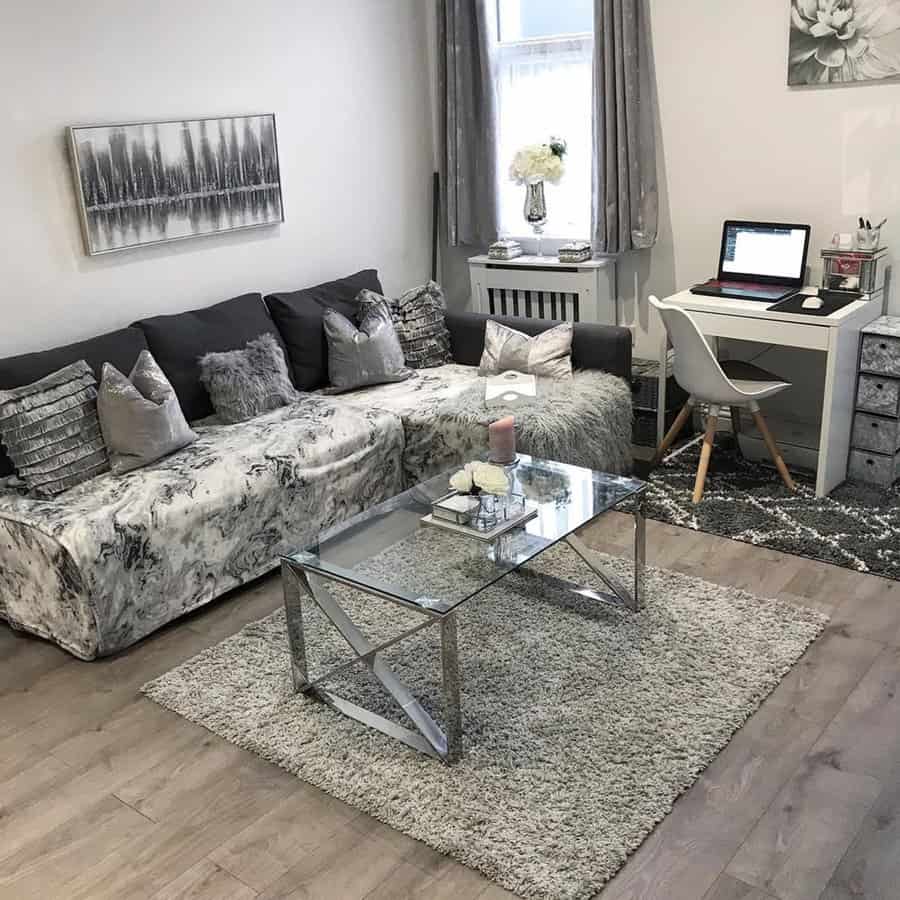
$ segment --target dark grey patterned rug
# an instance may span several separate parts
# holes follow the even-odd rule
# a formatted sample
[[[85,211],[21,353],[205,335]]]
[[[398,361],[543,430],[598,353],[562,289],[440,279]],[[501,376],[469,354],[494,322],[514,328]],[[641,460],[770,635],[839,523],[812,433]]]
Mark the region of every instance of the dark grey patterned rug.
[[[730,438],[718,436],[701,505],[693,506],[691,497],[699,456],[699,446],[687,450],[649,474],[650,486],[647,497],[647,515],[653,519],[893,579],[900,580],[900,489],[885,490],[862,484],[846,482],[826,498],[816,498],[811,478],[797,478],[798,492],[792,493],[785,488],[774,470],[742,458]]]

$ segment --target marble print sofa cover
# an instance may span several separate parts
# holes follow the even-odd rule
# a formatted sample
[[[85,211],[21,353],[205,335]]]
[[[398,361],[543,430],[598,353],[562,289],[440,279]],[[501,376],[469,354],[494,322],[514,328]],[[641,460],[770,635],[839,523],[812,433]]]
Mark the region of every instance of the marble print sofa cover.
[[[375,408],[360,410],[335,399],[307,396],[299,402],[242,424],[199,428],[197,442],[152,466],[122,476],[102,475],[52,500],[34,500],[12,491],[0,494],[0,615],[14,627],[48,638],[85,661],[121,650],[179,616],[276,567],[280,554],[310,541],[320,531],[401,491],[403,428],[397,415]]]
[[[465,427],[441,414],[480,381],[476,367],[450,364],[417,371],[406,381],[363,389],[336,397],[304,394],[299,402],[240,424],[197,427],[198,441],[155,464],[122,476],[104,474],[52,500],[36,500],[15,492],[0,492],[0,615],[14,627],[50,639],[84,660],[121,651],[174,619],[279,566],[279,555],[313,541],[318,532],[394,495],[438,470],[466,460],[486,449],[486,428]],[[625,402],[630,422],[630,394]]]

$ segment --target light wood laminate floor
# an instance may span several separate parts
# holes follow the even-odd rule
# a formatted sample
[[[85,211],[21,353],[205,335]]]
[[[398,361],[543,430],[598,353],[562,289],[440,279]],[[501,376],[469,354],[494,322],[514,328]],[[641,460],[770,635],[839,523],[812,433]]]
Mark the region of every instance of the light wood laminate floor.
[[[19,636],[0,623],[0,898],[14,900],[131,898],[229,900],[304,898],[315,900],[495,900],[512,896],[473,872],[141,697],[138,686],[280,605],[279,584],[273,577],[185,619],[116,658],[83,664],[43,641]],[[674,527],[649,523],[648,562],[725,584],[818,606],[833,615],[830,627],[601,894],[604,900],[857,900],[896,900],[900,895],[900,584]],[[627,518],[612,514],[588,532],[589,543],[612,552],[627,545]]]

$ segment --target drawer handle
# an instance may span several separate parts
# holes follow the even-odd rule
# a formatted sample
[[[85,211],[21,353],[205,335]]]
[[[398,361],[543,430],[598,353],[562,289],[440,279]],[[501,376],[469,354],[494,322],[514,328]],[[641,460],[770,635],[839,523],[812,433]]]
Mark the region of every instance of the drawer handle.
[[[868,459],[867,458],[866,463],[868,466],[872,466],[874,465],[874,461],[872,459]]]
[[[879,428],[879,424],[875,422],[872,422],[871,425],[872,428],[877,430]]]
[[[876,385],[876,389],[880,391],[881,391],[884,389],[884,385],[881,383],[877,383]]]
[[[887,344],[885,343],[880,343],[879,347],[880,347],[881,350],[886,350],[887,348]]]

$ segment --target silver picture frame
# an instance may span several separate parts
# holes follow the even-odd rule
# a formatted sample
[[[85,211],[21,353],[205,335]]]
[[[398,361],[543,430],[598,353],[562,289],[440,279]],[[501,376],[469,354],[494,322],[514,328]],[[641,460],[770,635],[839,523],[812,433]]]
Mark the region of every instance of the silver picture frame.
[[[89,257],[192,238],[279,225],[285,220],[275,117],[274,113],[68,126],[67,137],[85,250]]]

